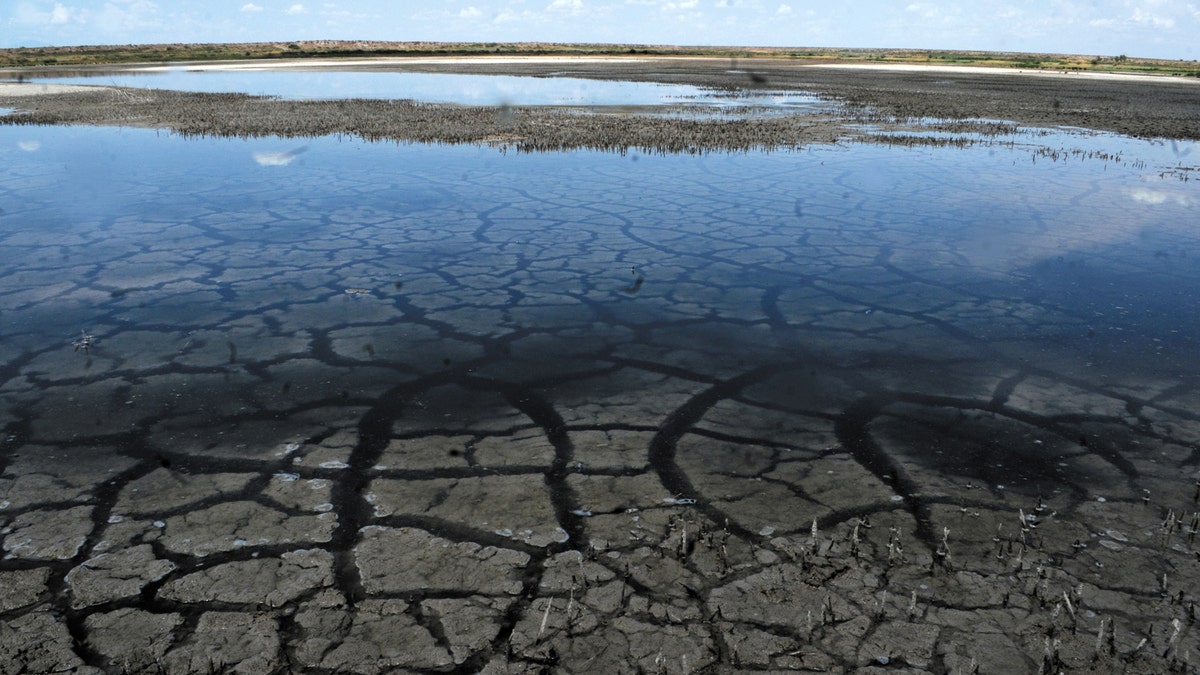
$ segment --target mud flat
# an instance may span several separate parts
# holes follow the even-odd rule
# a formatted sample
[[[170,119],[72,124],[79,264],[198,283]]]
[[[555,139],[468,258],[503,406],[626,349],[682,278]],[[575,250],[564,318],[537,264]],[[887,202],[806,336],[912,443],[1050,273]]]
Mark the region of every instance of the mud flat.
[[[258,145],[131,132],[164,154],[121,158],[118,129],[73,130],[71,152],[108,161],[102,177],[35,154],[0,173],[3,194],[0,383],[0,673],[449,673],[634,672],[1195,673],[1200,651],[1196,604],[1200,587],[1200,376],[1195,371],[1195,322],[1177,308],[1199,284],[1184,254],[1198,243],[1182,217],[1195,199],[1181,180],[1119,183],[1119,161],[1068,181],[1063,165],[1016,176],[1049,191],[1000,202],[1009,156],[950,180],[929,158],[950,148],[863,148],[892,163],[887,183],[844,148],[767,157],[592,157],[594,164],[460,147],[392,148],[324,139],[250,160]],[[386,102],[286,103],[243,97],[106,89],[3,99],[47,123],[85,122],[79,110],[109,115],[89,122],[173,128],[204,135],[321,134],[542,147],[712,149],[811,143],[846,132],[837,118],[808,138],[810,119],[682,122],[563,111],[475,109]],[[292,131],[254,117],[276,105]],[[1144,325],[1161,313],[1182,336]],[[1077,288],[1061,280],[1081,280],[1089,306],[1072,305]],[[1176,224],[1147,229],[1132,213]],[[1006,257],[1033,262],[999,270]]]
[[[101,87],[88,91],[5,98],[0,88],[0,104],[20,110],[0,119],[10,124],[92,124],[167,128],[186,135],[303,137],[344,134],[371,140],[488,144],[532,151],[584,148],[621,151],[633,148],[663,152],[700,152],[710,150],[747,150],[832,142],[849,132],[842,120],[831,116],[796,116],[756,119],[734,118],[674,119],[652,114],[661,110],[624,108],[618,114],[547,107],[476,107],[382,100],[287,101],[237,94],[211,94]]]
[[[1084,432],[1093,449],[1067,441],[1053,408],[1064,392],[1038,378],[1006,377],[994,383],[1001,405],[987,391],[921,404],[918,393],[864,394],[860,375],[813,359],[765,366],[730,377],[683,377],[632,364],[599,396],[583,374],[526,386],[485,374],[451,386],[442,374],[417,378],[385,392],[374,405],[336,404],[276,415],[273,423],[222,412],[221,435],[197,434],[195,421],[147,417],[132,446],[82,448],[45,431],[10,426],[1,485],[0,654],[6,672],[395,672],[882,672],[900,667],[912,673],[1069,672],[1133,673],[1194,672],[1197,560],[1194,483],[1171,469],[1186,451],[1167,442],[1118,459],[1104,444],[1127,429],[1118,421]],[[1047,479],[1022,476],[1019,468],[963,467],[948,473],[906,440],[920,424],[954,425],[968,454],[996,435],[1043,434],[1052,449],[1028,460],[1061,467]],[[818,379],[826,393],[808,400],[814,409],[779,410],[771,393],[798,377]],[[1118,409],[1129,399],[1100,385],[1084,385],[1075,395]],[[964,369],[954,379],[969,390],[978,376]],[[463,420],[449,429],[442,412]]]
[[[1200,99],[1200,80],[1195,78],[1116,75],[990,68],[959,68],[857,64],[797,64],[775,59],[631,58],[572,66],[514,59],[506,63],[472,65],[470,71],[545,76],[557,74],[645,81],[672,82],[738,89],[775,89],[808,91],[863,107],[883,119],[976,119],[1005,120],[1027,125],[1081,127],[1145,137],[1200,139],[1193,122]],[[469,60],[431,60],[414,68],[453,73]]]
[[[1200,139],[1194,120],[1200,101],[1200,82],[1181,78],[1012,71],[995,69],[798,65],[769,60],[606,58],[430,58],[272,63],[275,69],[339,69],[577,77],[689,84],[735,91],[805,91],[842,105],[812,113],[765,115],[757,108],[700,115],[656,107],[638,108],[473,107],[370,100],[287,101],[244,95],[191,93],[99,87],[89,92],[45,85],[0,84],[0,106],[18,110],[0,118],[8,124],[91,124],[149,126],[174,129],[181,133],[241,136],[353,134],[367,139],[505,144],[528,150],[579,148],[660,150],[670,152],[785,147],[867,136],[863,124],[875,131],[897,129],[960,133],[1008,132],[1010,125],[1082,127],[1144,137]],[[261,63],[197,64],[198,69],[266,69]],[[128,72],[120,69],[93,67],[92,72]],[[9,76],[47,72],[11,70]]]

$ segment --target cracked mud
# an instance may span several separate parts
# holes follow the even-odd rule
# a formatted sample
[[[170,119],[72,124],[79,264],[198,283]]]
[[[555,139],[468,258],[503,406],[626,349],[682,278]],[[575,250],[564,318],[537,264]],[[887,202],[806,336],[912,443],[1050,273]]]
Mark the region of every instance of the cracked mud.
[[[636,157],[590,153],[507,156],[494,150],[317,139],[287,167],[254,166],[248,141],[157,138],[152,130],[40,129],[42,149],[0,173],[3,335],[0,366],[0,672],[315,673],[754,672],[1196,672],[1200,515],[1200,381],[1196,353],[1194,233],[1180,225],[1198,198],[1193,184],[1174,178],[1147,183],[1152,146],[1122,145],[1123,159],[1097,148],[1113,138],[1051,137],[1086,149],[1064,161],[1036,144],[966,148],[820,147],[802,153]],[[80,205],[59,200],[58,132],[100,165],[74,186]],[[83,329],[95,339],[86,352],[71,348]],[[5,149],[34,132],[7,128]]]

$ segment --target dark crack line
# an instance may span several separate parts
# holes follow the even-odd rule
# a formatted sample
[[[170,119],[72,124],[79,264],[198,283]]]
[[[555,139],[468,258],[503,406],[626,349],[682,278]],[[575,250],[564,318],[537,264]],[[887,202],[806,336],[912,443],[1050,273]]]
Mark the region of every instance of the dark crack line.
[[[714,523],[727,523],[727,527],[737,536],[745,540],[753,540],[758,536],[732,519],[714,505],[695,487],[686,473],[676,462],[677,443],[703,417],[706,412],[721,400],[732,397],[746,387],[765,378],[773,376],[788,368],[774,365],[757,368],[723,382],[716,384],[697,394],[666,416],[649,445],[648,458],[651,465],[658,474],[662,485],[676,498],[695,499],[697,509]]]
[[[880,415],[889,402],[877,397],[868,397],[848,406],[835,422],[835,433],[840,442],[858,463],[891,488],[894,493],[902,497],[916,523],[916,535],[931,552],[937,549],[939,539],[934,533],[932,512],[929,504],[921,495],[921,487],[901,465],[877,444],[866,427]]]
[[[545,481],[550,494],[550,500],[560,527],[569,535],[567,547],[582,550],[585,546],[585,531],[582,517],[576,513],[580,508],[575,492],[566,482],[574,456],[574,449],[562,417],[548,400],[531,390],[506,388],[502,392],[511,405],[522,412],[542,428],[555,451],[555,458],[545,472]]]

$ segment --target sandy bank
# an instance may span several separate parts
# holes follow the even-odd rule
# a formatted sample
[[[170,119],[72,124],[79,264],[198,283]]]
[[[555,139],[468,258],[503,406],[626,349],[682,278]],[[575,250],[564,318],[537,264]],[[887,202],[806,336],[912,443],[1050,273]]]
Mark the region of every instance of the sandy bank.
[[[70,85],[35,83],[0,82],[0,98],[22,98],[35,96],[90,92],[103,87],[95,87],[83,85]]]
[[[1200,87],[1200,79],[1190,79],[1172,76],[1126,73],[1000,68],[973,66],[927,65],[915,64],[874,64],[844,63],[842,64],[812,64],[806,67],[852,70],[860,70],[901,73],[934,73],[1011,76],[1025,76],[1080,79],[1115,82],[1136,82],[1144,84],[1177,82]]]
[[[500,65],[585,64],[610,64],[616,61],[641,62],[647,59],[621,57],[533,56],[479,56],[475,57],[379,57],[359,59],[348,58],[306,59],[239,61],[152,65],[135,67],[128,69],[137,72],[164,72],[183,69],[191,71],[273,71],[296,70],[353,70],[366,68],[372,70],[386,69],[391,66],[398,70],[408,69],[412,66],[429,65],[449,65],[460,64],[466,66],[473,64]]]

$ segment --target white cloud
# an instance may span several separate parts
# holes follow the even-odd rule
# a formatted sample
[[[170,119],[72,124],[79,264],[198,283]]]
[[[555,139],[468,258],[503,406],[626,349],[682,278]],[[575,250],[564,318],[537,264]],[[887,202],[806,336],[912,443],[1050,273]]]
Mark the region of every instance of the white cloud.
[[[159,8],[155,3],[148,0],[125,0],[119,3],[108,2],[94,15],[95,26],[105,33],[115,36],[126,36],[134,31],[160,28],[162,24],[158,17]]]
[[[47,28],[55,41],[66,44],[96,44],[144,41],[154,41],[145,34],[163,29],[165,24],[157,4],[149,0],[113,0],[103,3],[90,3],[82,8],[57,2],[23,2],[18,5],[15,14],[9,19],[8,24]]]
[[[784,16],[789,15],[793,13],[792,7],[786,4],[780,4],[776,10],[775,14],[778,16]]]
[[[469,19],[476,19],[482,16],[482,12],[475,6],[468,6],[460,11],[458,14],[458,18]]]
[[[553,0],[547,7],[548,10],[562,10],[577,11],[582,9],[582,0]]]
[[[240,11],[245,12],[260,12],[264,9],[262,6],[251,3],[247,3],[240,8]]]
[[[53,25],[60,26],[71,23],[83,23],[86,19],[88,12],[86,10],[64,5],[55,1],[52,7],[44,10],[31,3],[20,3],[7,23],[21,25]]]
[[[1174,27],[1175,23],[1174,19],[1153,14],[1140,8],[1135,8],[1131,20],[1136,23],[1150,26],[1160,29],[1170,29]]]
[[[292,15],[299,15],[306,14],[308,10],[301,4],[292,4],[286,11],[287,14]]]
[[[529,11],[516,12],[510,9],[504,9],[493,19],[493,23],[498,24],[518,22],[533,22],[539,20],[539,16]]]
[[[922,18],[931,19],[938,17],[940,13],[936,6],[926,3],[911,3],[905,7],[905,11],[914,14],[919,14]]]
[[[27,152],[34,152],[40,149],[41,145],[39,141],[33,140],[31,141],[20,141],[16,144],[20,150]]]
[[[319,14],[326,19],[326,26],[336,27],[348,25],[348,22],[369,20],[371,15],[361,12],[355,12],[341,8],[337,3],[327,2],[322,4]]]
[[[996,18],[1006,21],[1010,21],[1021,18],[1022,12],[1019,8],[1011,6],[1005,6],[998,9],[995,14]]]
[[[70,22],[76,11],[61,5],[63,4],[56,3],[51,13],[50,23],[55,24],[64,24]]]

